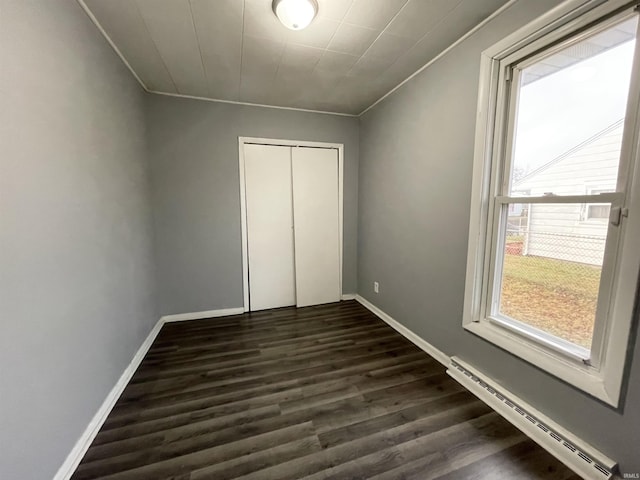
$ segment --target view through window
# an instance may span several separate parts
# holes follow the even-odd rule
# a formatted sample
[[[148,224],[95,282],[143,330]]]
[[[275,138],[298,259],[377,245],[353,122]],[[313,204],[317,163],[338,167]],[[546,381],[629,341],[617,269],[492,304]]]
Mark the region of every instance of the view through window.
[[[616,191],[625,114],[634,53],[637,16],[609,27],[569,46],[515,66],[512,98],[518,98],[512,130],[513,144],[510,163],[504,171],[509,172],[501,196],[512,198],[501,205],[501,224],[498,232],[500,249],[496,254],[497,271],[493,315],[517,325],[535,329],[589,351],[592,343],[612,200],[604,201],[597,196]],[[560,196],[584,196],[574,203],[555,200]]]

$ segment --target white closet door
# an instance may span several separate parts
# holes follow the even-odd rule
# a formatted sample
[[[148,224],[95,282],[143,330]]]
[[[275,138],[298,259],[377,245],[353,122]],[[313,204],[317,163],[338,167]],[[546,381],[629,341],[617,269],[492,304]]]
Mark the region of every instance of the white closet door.
[[[336,149],[304,148],[292,148],[293,190],[294,204],[295,244],[295,272],[297,307],[340,301],[341,297],[340,284],[339,208],[338,161],[338,154]]]
[[[259,310],[292,305],[296,305],[292,195],[291,178],[291,147],[248,145],[244,146],[246,208],[247,214],[247,241],[249,273],[250,310]]]

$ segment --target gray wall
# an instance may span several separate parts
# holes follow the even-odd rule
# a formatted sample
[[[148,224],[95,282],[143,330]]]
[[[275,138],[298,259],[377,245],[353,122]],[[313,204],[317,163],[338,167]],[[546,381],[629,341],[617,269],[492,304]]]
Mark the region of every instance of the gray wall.
[[[53,477],[158,318],[155,303],[151,216],[145,160],[144,93],[74,0],[0,0],[0,325],[0,479],[41,480]]]
[[[359,127],[358,118],[268,108],[243,106],[153,95],[147,96],[147,122],[156,234],[158,283],[160,308],[163,315],[236,307],[241,307],[243,302],[238,147],[238,136],[344,143],[345,164],[344,173],[344,250],[343,293],[356,292],[357,198]]]
[[[636,344],[624,409],[616,411],[463,330],[462,320],[473,151],[480,53],[484,49],[560,2],[526,0],[517,3],[439,60],[361,118],[361,149],[359,185],[358,292],[448,355],[457,355],[475,365],[520,396],[621,463],[623,471],[640,473],[640,341]],[[380,281],[380,294],[374,295],[372,281]]]

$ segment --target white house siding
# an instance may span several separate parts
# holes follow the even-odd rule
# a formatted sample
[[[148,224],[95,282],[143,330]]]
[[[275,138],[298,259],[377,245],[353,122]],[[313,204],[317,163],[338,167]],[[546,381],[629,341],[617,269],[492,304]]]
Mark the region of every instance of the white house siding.
[[[529,191],[532,196],[540,196],[550,192],[559,195],[582,195],[590,193],[592,189],[614,191],[616,184],[622,134],[622,122],[606,130],[596,137],[528,175],[515,185],[514,190]],[[529,211],[528,226],[523,253],[528,255],[541,256],[596,265],[601,265],[603,256],[608,223],[607,219],[586,219],[586,206],[582,204],[531,204]]]

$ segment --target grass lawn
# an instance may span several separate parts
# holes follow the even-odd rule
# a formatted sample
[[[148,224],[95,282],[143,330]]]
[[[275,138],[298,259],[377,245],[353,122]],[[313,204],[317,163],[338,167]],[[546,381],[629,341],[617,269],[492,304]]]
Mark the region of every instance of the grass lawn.
[[[505,255],[501,303],[501,313],[562,338],[590,349],[595,316],[601,268],[572,262],[547,258],[515,255]]]

